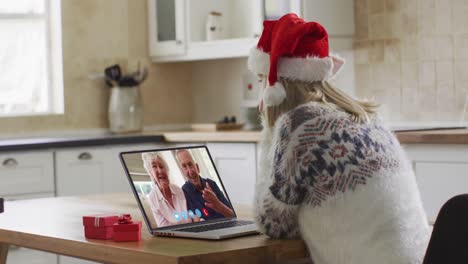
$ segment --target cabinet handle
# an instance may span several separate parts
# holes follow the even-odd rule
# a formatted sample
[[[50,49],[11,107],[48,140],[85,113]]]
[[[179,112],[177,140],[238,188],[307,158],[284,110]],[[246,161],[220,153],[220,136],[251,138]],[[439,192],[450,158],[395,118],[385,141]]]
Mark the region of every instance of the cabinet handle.
[[[92,155],[88,152],[85,152],[81,153],[78,157],[79,160],[90,160],[92,159]]]
[[[177,45],[181,45],[183,42],[180,40],[176,40],[176,43]]]
[[[18,165],[18,161],[16,159],[12,158],[8,158],[4,160],[2,164],[2,165],[6,167],[10,167]]]

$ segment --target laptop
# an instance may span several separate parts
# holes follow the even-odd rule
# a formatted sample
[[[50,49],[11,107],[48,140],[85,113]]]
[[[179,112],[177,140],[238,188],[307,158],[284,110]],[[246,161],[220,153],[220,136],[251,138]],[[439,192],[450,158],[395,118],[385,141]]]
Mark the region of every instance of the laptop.
[[[216,240],[258,233],[256,224],[252,221],[238,219],[227,192],[223,184],[210,154],[206,146],[182,147],[122,152],[119,156],[134,194],[147,226],[152,235],[182,237]]]

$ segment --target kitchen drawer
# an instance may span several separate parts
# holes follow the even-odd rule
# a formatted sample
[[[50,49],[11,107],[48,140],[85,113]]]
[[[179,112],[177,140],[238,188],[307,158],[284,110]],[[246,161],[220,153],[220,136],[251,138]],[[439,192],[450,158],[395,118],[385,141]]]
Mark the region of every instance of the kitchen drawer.
[[[0,154],[0,195],[3,196],[23,194],[34,193],[39,193],[54,192],[54,165],[53,152],[40,152],[18,153],[11,152],[13,153],[4,153]]]
[[[109,148],[78,148],[80,149],[60,150],[56,151],[56,170],[57,196],[70,196],[96,194],[102,193],[103,185],[102,176],[106,169],[107,165],[107,160],[110,153]]]
[[[468,163],[427,162],[416,162],[414,166],[423,204],[430,221],[435,221],[440,210],[444,203],[454,196],[468,193],[468,178],[466,172],[468,169]]]

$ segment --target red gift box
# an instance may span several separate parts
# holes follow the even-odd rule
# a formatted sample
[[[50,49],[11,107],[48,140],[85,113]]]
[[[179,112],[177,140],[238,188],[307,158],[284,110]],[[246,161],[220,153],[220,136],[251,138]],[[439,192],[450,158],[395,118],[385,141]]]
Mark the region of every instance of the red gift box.
[[[119,216],[115,215],[94,215],[90,216],[83,216],[83,222],[85,234],[85,238],[96,239],[112,239],[113,235],[113,225],[118,222]]]
[[[114,224],[113,229],[114,234],[113,236],[113,240],[117,242],[133,241],[137,241],[141,240],[141,228],[142,224],[141,221],[132,222],[130,214],[126,214],[121,216],[116,224]]]

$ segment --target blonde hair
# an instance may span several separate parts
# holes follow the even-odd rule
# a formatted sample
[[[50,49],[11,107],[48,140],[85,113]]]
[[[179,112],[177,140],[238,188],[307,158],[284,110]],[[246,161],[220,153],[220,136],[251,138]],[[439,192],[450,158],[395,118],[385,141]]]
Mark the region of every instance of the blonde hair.
[[[329,106],[337,108],[350,114],[355,122],[369,122],[370,119],[376,112],[378,105],[372,102],[356,100],[327,81],[310,82],[306,82],[295,80],[290,80],[283,78],[278,79],[284,87],[286,92],[286,99],[279,105],[266,107],[263,111],[263,117],[269,127],[273,127],[276,121],[280,115],[294,109],[295,108],[300,105],[312,101],[319,102]],[[265,80],[266,82],[266,76],[264,76]]]

